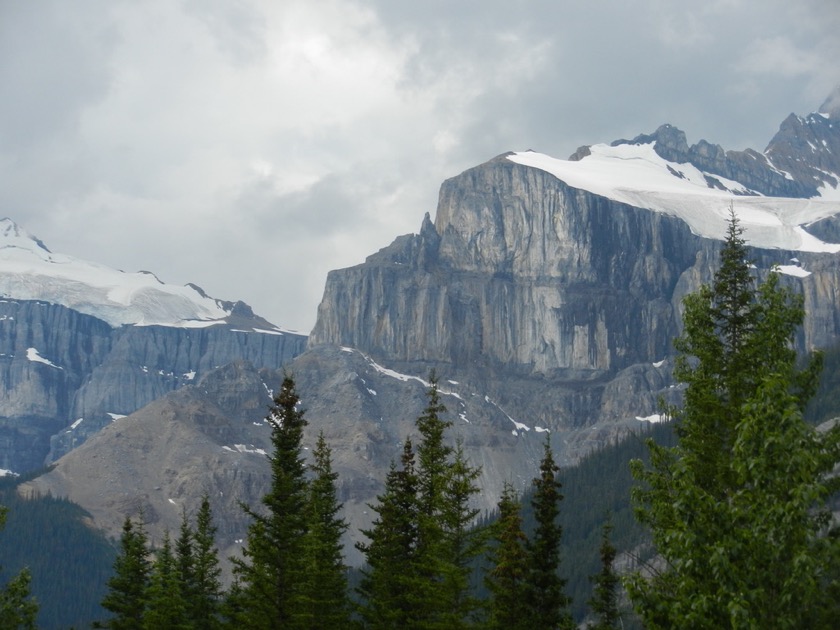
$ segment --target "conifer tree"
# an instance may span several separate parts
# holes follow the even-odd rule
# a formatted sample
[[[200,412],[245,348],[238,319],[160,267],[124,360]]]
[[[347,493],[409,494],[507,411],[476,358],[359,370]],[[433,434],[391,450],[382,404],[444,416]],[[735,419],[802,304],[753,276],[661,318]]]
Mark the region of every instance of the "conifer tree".
[[[164,533],[163,543],[152,566],[146,597],[146,603],[142,627],[146,630],[188,630],[192,627],[187,618],[187,607],[181,586],[178,563],[173,552],[169,532]]]
[[[531,501],[536,522],[535,531],[526,545],[529,567],[526,592],[529,611],[532,617],[532,627],[549,629],[562,628],[573,628],[574,624],[568,609],[569,599],[564,592],[566,581],[558,575],[562,535],[562,527],[558,521],[560,501],[564,498],[560,491],[561,484],[557,477],[559,469],[554,460],[548,435],[544,445],[544,455],[540,465],[540,476],[533,479],[534,492]]]
[[[836,538],[820,534],[829,522],[824,502],[837,482],[826,477],[840,457],[840,428],[820,434],[803,422],[802,411],[816,387],[820,364],[818,355],[803,369],[798,368],[792,341],[804,315],[801,298],[782,286],[775,271],[757,288],[750,274],[741,226],[732,212],[715,282],[685,299],[684,332],[675,344],[680,353],[674,375],[687,385],[682,410],[671,410],[678,422],[678,445],[669,449],[652,444],[649,470],[639,461],[632,462],[633,475],[645,484],[632,491],[639,520],[650,527],[657,550],[666,566],[649,578],[638,573],[628,576],[624,585],[648,628],[789,627],[819,627],[819,611],[831,609],[821,578],[828,570]]]
[[[147,546],[148,542],[146,533],[141,522],[135,523],[127,516],[123,525],[120,543],[120,551],[114,563],[114,575],[108,582],[109,591],[103,599],[102,606],[114,615],[104,623],[104,627],[116,630],[142,630],[150,571]]]
[[[347,628],[350,622],[350,610],[347,589],[347,568],[344,563],[342,537],[348,526],[345,520],[339,516],[340,507],[336,494],[336,481],[339,475],[332,470],[331,451],[321,430],[318,436],[311,467],[314,477],[310,483],[306,509],[307,531],[303,540],[304,566],[304,579],[302,585],[301,626],[307,628],[328,630],[334,628]]]
[[[181,591],[181,596],[185,602],[192,602],[195,591],[195,578],[193,540],[193,532],[190,527],[185,508],[182,508],[182,517],[179,529],[179,535],[176,540],[174,549],[175,563],[178,574],[178,584]]]
[[[448,564],[443,575],[443,611],[442,622],[448,628],[468,627],[481,604],[470,591],[470,577],[473,570],[473,560],[483,554],[486,547],[488,532],[475,525],[479,510],[473,506],[472,499],[479,491],[477,480],[481,471],[468,464],[462,441],[458,439],[454,451],[454,456],[449,473],[449,481],[445,490],[445,511],[442,517]]]
[[[528,601],[528,580],[529,576],[528,555],[525,547],[527,540],[522,528],[522,521],[518,499],[511,484],[507,482],[498,504],[499,518],[493,525],[493,534],[494,544],[491,548],[490,555],[491,566],[485,577],[485,583],[490,593],[490,597],[487,603],[488,627],[492,630],[537,630],[531,623],[532,618]]]
[[[262,500],[266,510],[257,511],[243,504],[245,511],[252,520],[243,551],[243,558],[234,558],[234,573],[240,584],[239,601],[231,608],[240,611],[237,624],[250,628],[290,628],[299,612],[299,586],[302,581],[303,536],[306,529],[304,509],[307,495],[307,484],[301,442],[305,425],[304,412],[298,408],[299,399],[293,378],[287,373],[266,419],[271,426],[273,451],[269,458],[271,470],[271,488]]]
[[[362,570],[363,577],[358,590],[361,600],[359,612],[365,627],[375,630],[385,630],[395,628],[416,628],[422,602],[417,596],[419,583],[422,579],[418,566],[418,525],[419,515],[418,492],[418,479],[415,467],[415,457],[411,440],[405,440],[399,470],[393,462],[386,478],[384,492],[377,497],[377,504],[368,506],[378,515],[370,529],[361,531],[370,542],[357,544],[357,548],[366,555],[366,565]]]
[[[601,545],[600,549],[601,571],[590,578],[594,585],[594,592],[588,603],[597,620],[594,624],[588,626],[589,630],[618,630],[621,619],[618,603],[620,580],[616,574],[613,566],[616,556],[616,550],[610,538],[613,527],[609,519],[603,526]]]
[[[195,530],[192,534],[192,586],[188,603],[189,614],[196,628],[211,630],[219,626],[220,604],[222,597],[221,573],[215,539],[217,529],[213,522],[213,517],[208,495],[204,494],[196,518]]]
[[[447,407],[441,401],[437,375],[432,371],[429,376],[430,385],[427,394],[427,406],[415,422],[420,438],[417,448],[418,503],[419,501],[417,561],[422,578],[418,584],[418,597],[423,603],[418,612],[417,621],[421,627],[434,627],[445,625],[444,618],[449,616],[450,611],[447,605],[452,598],[446,591],[445,575],[453,573],[449,547],[444,524],[449,507],[446,496],[451,480],[451,462],[452,448],[445,443],[445,433],[452,423],[443,417]]]

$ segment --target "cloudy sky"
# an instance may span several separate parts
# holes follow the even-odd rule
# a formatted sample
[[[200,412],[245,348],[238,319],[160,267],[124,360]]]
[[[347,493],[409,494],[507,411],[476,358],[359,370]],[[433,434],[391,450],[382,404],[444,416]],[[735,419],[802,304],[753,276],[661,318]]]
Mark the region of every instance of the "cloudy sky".
[[[836,0],[707,0],[699,4],[659,0],[485,0],[398,2],[391,0],[0,0],[0,217],[9,216],[56,251],[130,271],[151,270],[167,283],[195,282],[216,298],[244,300],[273,323],[306,332],[312,327],[328,270],[357,264],[401,234],[418,231],[425,211],[434,215],[440,182],[505,151],[532,149],[565,158],[579,146],[650,132],[667,121],[685,130],[691,144],[702,138],[730,149],[764,148],[788,113],[808,114],[840,83],[840,3]]]

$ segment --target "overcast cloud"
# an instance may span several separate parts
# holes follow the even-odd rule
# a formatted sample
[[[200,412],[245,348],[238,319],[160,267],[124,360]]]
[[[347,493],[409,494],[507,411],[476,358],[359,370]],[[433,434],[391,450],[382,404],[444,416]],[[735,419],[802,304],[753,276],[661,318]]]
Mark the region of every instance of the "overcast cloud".
[[[434,215],[440,182],[506,151],[532,149],[565,158],[580,146],[648,133],[666,121],[684,129],[691,144],[702,138],[730,149],[764,148],[788,113],[806,114],[816,109],[840,81],[840,3],[835,0],[708,0],[700,4],[655,0],[528,1],[492,0],[410,2],[330,0],[76,0],[0,0],[0,216],[9,216],[56,251],[130,271],[151,270],[168,283],[195,282],[217,299],[242,299],[275,324],[308,332],[312,327],[328,270],[357,264],[401,234],[418,231],[425,211]]]

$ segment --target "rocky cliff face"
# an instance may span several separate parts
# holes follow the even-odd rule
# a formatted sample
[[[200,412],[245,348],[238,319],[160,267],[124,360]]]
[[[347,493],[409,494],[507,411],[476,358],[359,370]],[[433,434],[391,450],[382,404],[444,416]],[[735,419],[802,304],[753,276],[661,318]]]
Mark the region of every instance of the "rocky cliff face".
[[[330,273],[309,346],[325,343],[350,346],[388,360],[442,362],[456,366],[479,365],[542,377],[599,378],[639,363],[657,361],[670,354],[672,338],[678,333],[680,300],[710,278],[721,242],[697,236],[678,218],[620,203],[571,187],[547,172],[513,163],[502,156],[443,183],[435,226],[426,218],[419,235],[399,239],[358,266]],[[794,257],[811,275],[791,281],[804,291],[811,308],[804,335],[808,348],[833,343],[840,331],[834,319],[816,315],[836,311],[837,255],[755,248],[753,255],[758,268],[766,270],[775,264],[788,266]]]
[[[124,326],[113,328],[102,320],[59,305],[44,302],[6,299],[0,302],[0,400],[0,468],[20,472],[36,469],[66,453],[117,417],[129,414],[215,368],[237,359],[245,359],[260,367],[279,367],[303,351],[306,338],[300,335],[238,330],[227,324],[195,329],[158,326]]]
[[[637,185],[635,173],[610,192],[597,192],[607,174],[577,185],[513,155],[502,155],[443,183],[435,223],[427,215],[418,234],[402,236],[360,265],[330,273],[307,350],[289,362],[310,421],[304,444],[310,448],[319,429],[331,444],[351,543],[371,520],[367,504],[375,500],[389,466],[423,408],[428,370],[437,369],[452,426],[450,437],[462,439],[469,461],[482,468],[480,508],[493,507],[505,481],[524,487],[533,476],[547,435],[562,464],[655,418],[660,396],[676,403],[680,391],[671,380],[672,340],[679,332],[681,299],[713,276],[730,199],[758,200],[756,192],[804,198],[829,189],[840,168],[813,158],[809,145],[783,140],[803,130],[786,123],[766,154],[726,152],[705,142],[689,148],[681,131],[669,126],[618,146],[612,160],[624,169],[644,159],[666,175],[668,187],[688,179],[697,187],[684,196],[643,187],[626,196],[627,185]],[[28,490],[65,494],[91,511],[98,522],[116,534],[125,514],[143,508],[157,534],[176,527],[182,508],[193,509],[205,491],[213,498],[224,552],[234,552],[245,531],[238,499],[257,505],[267,483],[268,428],[262,423],[269,390],[279,384],[281,374],[260,368],[276,368],[300,352],[304,339],[218,328],[192,330],[128,327],[111,330],[93,321],[56,310],[54,317],[78,318],[79,333],[51,343],[28,324],[13,334],[15,319],[0,320],[0,333],[14,359],[0,361],[10,399],[21,401],[17,413],[63,418],[60,432],[53,425],[52,459],[69,450],[86,426],[104,429],[56,461],[55,470],[27,485]],[[840,203],[817,200],[783,204],[792,216],[746,201],[741,207],[751,222],[745,236],[767,246],[750,251],[759,277],[778,264],[785,281],[803,294],[808,318],[797,342],[802,350],[835,344],[840,336],[840,244]],[[828,125],[806,121],[833,152],[838,132],[836,111],[826,105]],[[110,413],[127,413],[141,399],[150,405],[112,423]],[[709,189],[718,195],[710,207],[694,203]],[[648,154],[630,155],[624,148],[652,144]],[[802,165],[800,170],[783,169],[783,156]],[[585,148],[577,156],[584,163],[599,151]],[[34,309],[44,306],[17,304],[7,309]],[[348,543],[350,562],[359,560]],[[785,238],[772,240],[777,227]],[[225,366],[235,357],[249,360]]]

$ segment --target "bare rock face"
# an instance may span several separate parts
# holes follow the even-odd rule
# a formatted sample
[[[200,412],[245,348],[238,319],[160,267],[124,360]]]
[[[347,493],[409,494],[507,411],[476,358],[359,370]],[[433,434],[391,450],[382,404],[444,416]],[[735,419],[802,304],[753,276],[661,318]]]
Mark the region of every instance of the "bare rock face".
[[[126,326],[115,328],[96,318],[62,306],[44,302],[7,299],[0,301],[0,400],[0,468],[20,473],[36,469],[68,452],[119,416],[127,415],[217,367],[238,359],[248,360],[261,367],[279,367],[304,350],[306,337],[301,335],[246,332],[226,326],[193,329],[158,326]]]
[[[678,334],[680,301],[684,295],[710,279],[721,243],[693,235],[686,224],[673,217],[625,205],[571,187],[544,171],[522,166],[500,157],[443,183],[435,226],[426,218],[418,236],[402,237],[357,267],[331,272],[308,345],[346,345],[395,362],[422,361],[476,367],[543,378],[602,378],[638,363],[659,361],[671,352],[671,340]],[[754,250],[756,265],[765,270],[796,257],[813,275],[798,281],[812,306],[820,303],[824,312],[838,307],[831,285],[836,279],[837,256],[768,250]],[[809,318],[805,335],[809,348],[830,343],[840,331],[832,319]]]
[[[694,234],[680,218],[627,205],[570,186],[549,173],[499,157],[443,182],[434,224],[427,214],[418,234],[401,236],[358,266],[330,272],[306,352],[303,337],[240,333],[228,328],[192,330],[128,327],[110,332],[95,321],[56,310],[38,320],[33,304],[0,305],[0,363],[5,393],[15,414],[0,431],[0,453],[23,451],[24,437],[8,428],[21,417],[43,417],[56,469],[25,486],[29,490],[68,496],[92,512],[97,524],[116,535],[125,515],[143,514],[155,536],[176,528],[184,508],[191,514],[206,491],[219,521],[222,556],[236,552],[247,528],[238,501],[257,506],[268,485],[269,429],[262,421],[283,365],[295,376],[309,424],[303,445],[310,449],[322,429],[331,448],[345,517],[350,521],[346,547],[350,563],[361,561],[352,547],[372,518],[368,505],[374,501],[403,440],[416,437],[415,420],[424,408],[429,370],[436,370],[452,427],[448,437],[462,441],[470,463],[481,468],[479,508],[492,508],[506,481],[523,488],[534,477],[546,438],[563,464],[571,463],[590,450],[655,420],[660,398],[677,403],[681,390],[672,380],[673,339],[680,333],[682,299],[711,279],[718,264],[721,242]],[[840,168],[815,158],[809,143],[785,138],[809,124],[821,146],[838,155],[835,105],[811,122],[786,121],[767,153],[730,152],[705,142],[689,147],[681,130],[668,126],[629,142],[653,142],[666,159],[698,165],[713,188],[716,176],[739,180],[753,192],[808,197],[830,182]],[[754,249],[749,252],[759,278],[775,265],[787,266],[782,280],[804,296],[807,320],[796,343],[802,351],[836,344],[840,336],[840,254]],[[840,243],[840,220],[836,215],[807,226],[812,233],[829,242]],[[41,439],[27,456],[32,462],[47,455]],[[16,324],[17,310],[35,323]],[[66,334],[50,335],[59,318]],[[787,160],[803,164],[799,170],[783,167]]]

